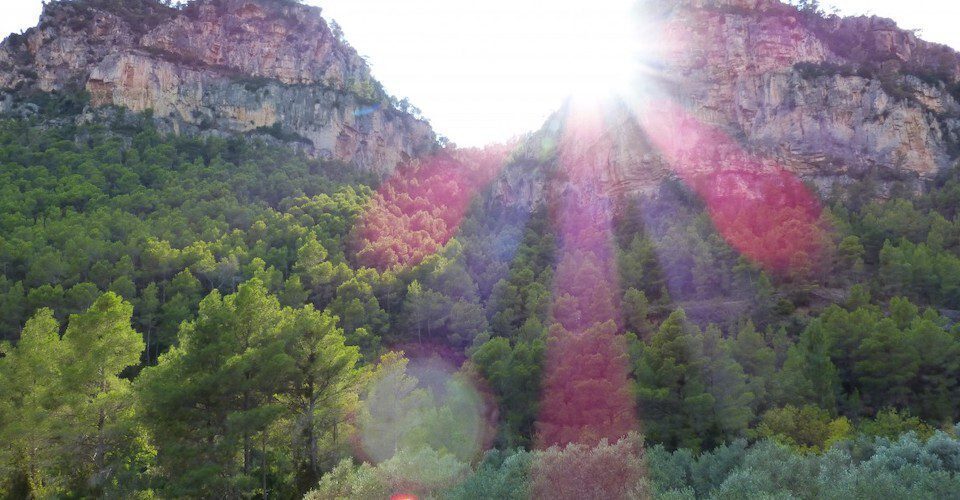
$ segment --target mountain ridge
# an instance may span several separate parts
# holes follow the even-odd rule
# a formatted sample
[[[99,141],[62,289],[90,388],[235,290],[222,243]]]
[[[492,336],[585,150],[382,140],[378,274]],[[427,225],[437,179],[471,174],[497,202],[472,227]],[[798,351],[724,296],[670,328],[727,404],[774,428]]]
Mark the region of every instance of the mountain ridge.
[[[46,4],[38,26],[21,35],[11,35],[0,46],[0,88],[7,91],[0,110],[17,111],[16,103],[31,92],[80,93],[89,95],[89,110],[105,106],[121,106],[137,113],[149,110],[173,133],[259,133],[280,139],[321,158],[341,160],[381,174],[392,172],[396,165],[433,149],[437,138],[428,123],[402,108],[372,76],[365,61],[323,19],[320,9],[284,0],[196,0],[176,9],[151,0],[141,0],[134,9],[122,8],[103,0],[58,1]]]
[[[801,8],[776,0],[687,0],[676,2],[654,0],[644,3],[648,24],[657,30],[647,38],[659,41],[647,60],[646,90],[604,106],[602,132],[596,139],[607,143],[604,147],[580,147],[579,161],[590,166],[606,193],[652,193],[663,180],[678,177],[678,172],[753,174],[783,169],[814,185],[824,195],[835,187],[869,179],[876,185],[878,197],[886,197],[896,185],[903,184],[917,191],[960,158],[960,54],[947,46],[925,42],[909,31],[898,28],[892,20],[876,17],[843,17],[825,14],[814,7]],[[682,119],[695,124],[697,134],[721,137],[701,145],[713,149],[712,154],[669,160],[656,146],[646,123],[658,113],[645,108],[651,100],[684,115]],[[544,152],[540,144],[558,144],[568,124],[577,119],[568,107],[554,116],[532,139],[520,163],[523,169],[535,168]],[[511,172],[499,181],[501,195],[525,205],[542,203],[543,192],[524,180],[543,176]],[[663,131],[670,141],[689,132],[675,116],[672,130]]]
[[[241,133],[272,137],[323,159],[337,159],[380,174],[391,174],[398,165],[436,149],[436,134],[405,105],[388,96],[362,59],[323,18],[320,9],[285,0],[196,0],[176,9],[152,0],[138,0],[134,9],[104,0],[62,1],[46,5],[38,27],[5,39],[0,50],[0,111],[28,113],[30,92],[81,93],[88,98],[83,120],[98,120],[97,108],[116,105],[137,112],[151,110],[165,130],[175,133],[216,134]],[[736,151],[718,152],[715,164],[682,167],[704,169],[786,169],[826,192],[833,186],[873,178],[881,196],[903,181],[917,190],[960,157],[960,54],[947,46],[925,42],[887,18],[829,16],[813,7],[800,8],[777,0],[652,0],[642,3],[659,44],[647,63],[653,68],[647,82],[660,98],[676,104],[699,123],[731,139]],[[583,151],[582,161],[593,164],[604,190],[612,192],[649,192],[676,172],[652,146],[631,102],[625,110],[607,109],[608,147]],[[529,205],[539,196],[535,187],[523,187],[524,194],[508,193],[510,182],[539,178],[535,172],[510,172],[499,179],[501,195]],[[531,140],[555,143],[568,111],[560,110]],[[529,146],[513,169],[537,169],[544,151]]]

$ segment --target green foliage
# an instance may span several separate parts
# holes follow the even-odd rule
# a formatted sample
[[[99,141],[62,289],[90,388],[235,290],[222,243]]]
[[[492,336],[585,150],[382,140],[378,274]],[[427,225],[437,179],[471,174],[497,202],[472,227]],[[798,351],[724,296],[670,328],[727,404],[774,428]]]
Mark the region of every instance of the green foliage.
[[[374,292],[373,287],[380,279],[374,270],[367,270],[346,281],[337,288],[335,297],[328,306],[328,310],[334,315],[338,317],[350,344],[360,346],[367,360],[371,358],[380,350],[380,340],[387,332],[389,325],[389,314],[381,308],[380,303]]]
[[[40,115],[51,118],[76,115],[81,113],[90,101],[90,94],[84,89],[74,89],[69,88],[54,92],[33,92],[28,94],[23,97],[24,101],[35,104]]]
[[[743,369],[730,353],[729,341],[720,337],[719,331],[713,326],[704,332],[694,325],[689,324],[683,311],[679,309],[669,317],[642,350],[636,372],[639,398],[638,405],[647,426],[647,433],[652,441],[674,447],[685,447],[696,449],[715,446],[723,441],[743,434],[752,416],[750,410],[755,395],[749,391]]]
[[[789,405],[785,407],[768,410],[762,417],[760,423],[753,432],[756,437],[763,438],[770,438],[779,442],[796,448],[802,452],[822,452],[829,448],[835,443],[850,437],[853,429],[851,423],[844,417],[833,419],[828,412],[818,407],[809,405],[799,408]]]
[[[365,463],[357,467],[348,461],[343,462],[330,474],[324,476],[317,489],[311,491],[303,498],[311,500],[331,500],[347,498],[363,499],[386,498],[394,494],[407,494],[419,497],[432,498],[462,481],[470,471],[470,467],[450,455],[438,452],[429,448],[423,448],[414,452],[404,451],[375,466]]]
[[[163,436],[158,458],[163,466],[174,472],[168,487],[170,492],[179,495],[234,495],[255,485],[253,449],[254,443],[280,415],[281,409],[271,396],[293,368],[291,360],[283,356],[283,341],[278,328],[281,318],[279,303],[267,294],[261,283],[253,282],[240,287],[237,294],[224,297],[215,291],[201,302],[197,319],[183,324],[178,335],[179,345],[160,357],[158,366],[145,369],[137,381],[145,421],[155,436]]]
[[[752,322],[746,322],[737,332],[729,346],[731,355],[734,361],[740,365],[746,377],[747,389],[754,397],[751,406],[755,414],[759,413],[770,400],[775,390],[774,386],[777,366],[777,353],[767,342],[763,335],[757,331]]]
[[[916,306],[903,298],[895,298],[891,301],[889,318],[877,307],[867,305],[848,311],[833,305],[805,329],[796,345],[790,349],[780,380],[785,402],[814,403],[830,411],[840,409],[854,418],[864,415],[873,415],[885,406],[901,408],[935,422],[951,422],[959,416],[947,401],[956,397],[957,385],[955,379],[960,360],[955,336],[943,328],[944,319],[931,309],[921,314]]]
[[[474,473],[468,477],[454,489],[445,495],[446,498],[468,500],[479,498],[495,498],[509,500],[522,500],[530,498],[530,471],[534,454],[526,451],[506,451],[492,450],[486,454]]]
[[[873,419],[863,420],[858,427],[858,432],[864,436],[873,437],[881,437],[894,440],[908,433],[913,433],[920,439],[928,439],[935,433],[934,429],[921,421],[918,417],[914,417],[905,412],[900,412],[894,409],[881,410]]]
[[[306,491],[319,479],[321,471],[326,470],[331,457],[346,454],[346,440],[341,437],[348,434],[341,423],[347,419],[348,413],[356,408],[358,387],[361,381],[361,373],[355,368],[360,358],[358,348],[346,346],[343,332],[336,327],[336,319],[328,314],[319,312],[308,305],[300,310],[283,309],[284,320],[280,336],[285,345],[285,354],[293,365],[281,393],[275,397],[286,406],[286,414],[282,417],[286,434],[294,437],[292,454],[296,469],[296,481],[300,491]]]
[[[6,490],[20,497],[34,494],[41,496],[54,494],[64,486],[62,478],[57,477],[61,458],[58,452],[51,446],[62,425],[51,413],[64,404],[64,396],[57,382],[63,377],[61,360],[66,356],[66,346],[61,342],[58,323],[49,309],[39,310],[26,324],[17,347],[3,346],[4,357],[0,359],[0,422],[4,422],[0,429],[4,444],[0,461]]]
[[[411,493],[432,498],[797,498],[874,498],[892,495],[896,498],[952,498],[960,482],[960,440],[938,431],[924,441],[909,433],[897,439],[863,438],[855,449],[839,445],[820,453],[803,453],[768,439],[749,445],[742,439],[695,456],[685,449],[669,452],[659,445],[644,449],[636,435],[614,444],[602,443],[594,449],[578,445],[531,452],[490,452],[471,474],[466,472],[447,457],[426,451],[375,466],[345,462],[323,477],[318,488],[308,494],[307,498],[378,498],[400,493]],[[458,477],[457,484],[451,484],[450,477]],[[396,476],[400,470],[406,471],[401,479]]]
[[[366,463],[356,467],[351,459],[344,459],[330,472],[324,475],[316,489],[312,490],[305,495],[305,500],[333,500],[349,498],[363,499],[368,498],[387,498],[391,494],[386,483],[372,466]]]
[[[542,325],[546,322],[550,301],[550,288],[553,277],[552,267],[556,244],[555,235],[551,232],[546,212],[539,212],[531,215],[517,248],[508,275],[497,281],[493,287],[488,306],[491,316],[491,330],[495,335],[510,338],[517,337],[527,321],[534,319]],[[533,338],[525,337],[529,341]]]
[[[669,453],[655,447],[647,453],[648,467],[655,495],[659,498],[667,497],[692,498],[873,498],[891,496],[895,498],[931,498],[952,497],[960,479],[957,460],[960,442],[946,434],[938,432],[924,443],[909,434],[895,441],[883,439],[870,440],[862,456],[856,457],[844,448],[835,447],[823,454],[800,454],[790,448],[771,441],[762,441],[750,447],[741,444],[721,448],[693,459],[685,450]]]
[[[4,270],[0,283],[0,337],[13,339],[27,317],[41,307],[53,308],[61,322],[70,314],[84,310],[101,291],[116,291],[135,305],[134,320],[148,344],[147,363],[172,344],[179,324],[193,314],[201,297],[215,288],[230,292],[244,278],[276,276],[291,284],[290,296],[297,296],[296,281],[314,287],[323,307],[336,290],[308,280],[313,274],[295,278],[296,248],[313,240],[324,247],[330,268],[343,261],[343,236],[362,207],[369,188],[345,186],[324,176],[327,166],[258,143],[216,139],[162,138],[146,124],[132,133],[95,127],[39,128],[24,122],[0,121],[0,163],[4,164],[0,200],[0,269]],[[275,292],[284,284],[270,283]]]
[[[332,318],[311,308],[282,309],[277,299],[268,293],[261,281],[254,280],[240,286],[236,294],[223,297],[215,291],[201,302],[197,318],[182,325],[178,337],[178,346],[161,356],[157,366],[145,369],[137,380],[143,416],[154,436],[164,436],[158,443],[158,461],[172,473],[164,489],[174,495],[236,495],[246,490],[279,488],[268,461],[280,450],[294,458],[298,484],[305,486],[315,481],[329,453],[340,452],[336,429],[356,395],[358,349],[345,347],[342,332],[336,328]],[[292,439],[275,439],[270,432],[279,424]]]
[[[915,244],[905,240],[896,245],[887,240],[880,252],[880,279],[888,290],[906,294],[913,299],[926,303],[937,304],[953,308],[960,308],[960,286],[957,281],[960,276],[960,258],[949,252],[935,250],[925,243]]]
[[[462,462],[468,462],[476,458],[481,444],[489,431],[481,414],[481,402],[468,380],[459,374],[439,380],[438,373],[442,373],[442,367],[426,368],[423,382],[407,371],[407,359],[393,353],[384,356],[373,375],[370,385],[364,392],[357,414],[357,423],[361,430],[359,438],[364,452],[379,463],[390,459],[402,452],[413,453],[425,448],[449,455]]]
[[[479,289],[467,271],[460,255],[458,246],[455,241],[443,253],[429,257],[414,271],[400,314],[397,333],[401,338],[419,343],[426,342],[452,346],[460,350],[472,345],[477,337],[489,329],[484,310],[479,300]]]
[[[540,387],[529,381],[540,380],[545,344],[543,340],[536,339],[529,342],[519,341],[513,344],[506,338],[500,337],[487,341],[474,352],[472,359],[481,375],[490,385],[497,397],[501,413],[500,441],[503,446],[531,446],[530,438],[534,433],[534,425],[539,411]]]
[[[176,14],[176,9],[170,5],[170,0],[59,0],[60,3],[72,4],[109,12],[115,14],[129,24],[134,31],[144,33]]]
[[[252,131],[253,134],[263,134],[271,136],[278,140],[291,143],[298,142],[311,145],[314,144],[309,139],[295,132],[284,129],[278,121],[269,127],[265,126],[259,127]],[[243,83],[250,90],[251,83]]]
[[[474,200],[465,184],[490,180],[479,173],[463,182],[450,182],[446,168],[411,170],[424,175],[390,181],[373,196],[372,179],[336,162],[320,162],[250,139],[163,137],[142,118],[111,126],[38,125],[30,121],[0,121],[0,338],[0,497],[297,496],[311,489],[312,498],[385,497],[402,491],[435,498],[612,497],[950,497],[958,489],[959,444],[946,430],[960,417],[960,338],[953,322],[960,307],[960,174],[947,170],[922,195],[895,189],[886,201],[873,201],[869,180],[837,193],[822,218],[833,227],[821,276],[768,274],[726,244],[693,191],[671,183],[650,200],[622,200],[614,234],[615,281],[586,252],[557,261],[556,222],[548,210],[507,207],[493,198]],[[600,439],[634,409],[602,385],[619,360],[634,369],[618,386],[637,408],[650,448],[644,450],[636,437],[612,444]],[[385,351],[400,344],[413,354],[438,353],[463,366],[452,380],[436,383],[407,370],[404,357]],[[612,320],[571,333],[560,326],[587,310]],[[66,114],[84,101],[63,96],[41,96],[48,113]],[[530,451],[538,436],[561,442],[600,443]],[[590,415],[565,401],[590,397]],[[612,294],[595,293],[599,282],[620,284]],[[549,349],[566,363],[546,371]],[[556,388],[560,398],[545,401],[543,387]],[[488,441],[498,448],[479,457]]]
[[[136,423],[129,381],[120,377],[121,372],[138,363],[144,345],[139,334],[129,326],[133,307],[111,292],[96,300],[86,312],[71,316],[65,334],[60,337],[58,324],[50,310],[43,309],[27,322],[17,347],[5,346],[0,361],[0,434],[5,445],[0,453],[0,487],[17,496],[48,497],[80,492],[90,495],[119,494],[143,477],[123,477],[126,472],[149,466],[151,451]]]

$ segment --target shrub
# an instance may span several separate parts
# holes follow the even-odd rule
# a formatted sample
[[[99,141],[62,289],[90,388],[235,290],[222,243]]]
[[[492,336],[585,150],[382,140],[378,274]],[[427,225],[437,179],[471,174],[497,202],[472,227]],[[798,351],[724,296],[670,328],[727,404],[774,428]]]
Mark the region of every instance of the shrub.
[[[852,424],[844,417],[833,419],[827,411],[816,406],[808,405],[799,408],[791,405],[782,408],[772,409],[764,414],[759,425],[753,432],[756,437],[763,438],[769,438],[786,445],[793,447],[802,452],[820,452],[826,450],[833,444],[850,436],[852,432]]]
[[[553,447],[537,454],[530,471],[532,493],[534,498],[568,498],[585,499],[638,498],[643,496],[645,468],[643,457],[642,438],[634,433],[613,444],[609,444],[604,440],[594,448],[572,443],[565,448]]]

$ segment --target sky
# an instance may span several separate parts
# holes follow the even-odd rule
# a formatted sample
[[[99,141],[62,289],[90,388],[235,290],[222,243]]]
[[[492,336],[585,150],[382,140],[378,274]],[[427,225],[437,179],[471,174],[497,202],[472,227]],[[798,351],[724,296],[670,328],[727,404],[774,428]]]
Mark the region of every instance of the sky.
[[[374,75],[390,93],[405,98],[421,109],[437,131],[462,146],[475,146],[503,140],[538,128],[570,93],[589,93],[615,90],[601,87],[612,81],[625,84],[631,68],[622,63],[643,48],[621,43],[637,30],[627,15],[627,0],[309,0],[305,2],[323,7],[325,17],[338,21],[350,43],[369,60]],[[835,7],[843,15],[875,14],[895,19],[901,27],[920,30],[922,38],[960,48],[960,32],[955,25],[960,16],[960,2],[953,0],[828,0],[820,2],[827,8]],[[5,13],[0,19],[1,33],[19,32],[37,24],[42,0],[0,0]]]

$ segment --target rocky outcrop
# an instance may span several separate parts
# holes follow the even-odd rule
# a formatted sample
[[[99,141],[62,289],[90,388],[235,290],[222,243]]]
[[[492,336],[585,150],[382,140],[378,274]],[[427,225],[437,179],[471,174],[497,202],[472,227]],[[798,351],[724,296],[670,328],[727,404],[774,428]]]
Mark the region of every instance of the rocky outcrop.
[[[581,150],[575,164],[592,165],[609,193],[651,193],[665,179],[693,170],[789,171],[827,191],[833,185],[850,183],[870,175],[881,189],[903,180],[918,187],[943,169],[954,164],[960,154],[960,56],[950,48],[922,41],[913,33],[899,29],[891,20],[872,17],[842,18],[799,9],[776,0],[650,0],[646,2],[649,33],[644,33],[646,75],[633,94],[603,111],[603,133],[591,142],[598,146]],[[698,156],[699,164],[676,165],[677,158],[668,160],[650,137],[649,120],[664,120],[650,113],[649,102],[670,103],[694,121],[699,129],[719,134],[707,161]],[[583,120],[572,108],[560,111],[532,140],[538,144],[564,142],[564,128]],[[517,172],[508,172],[500,187],[505,197],[519,197]],[[525,161],[544,156],[541,148],[532,148]],[[676,127],[665,134],[679,136],[691,131]]]
[[[745,146],[784,159],[789,167],[817,175],[806,163],[805,157],[825,155],[847,169],[862,170],[882,166],[928,178],[954,160],[950,152],[960,130],[960,107],[950,91],[955,85],[960,58],[954,51],[918,40],[913,34],[898,29],[891,21],[874,18],[841,19],[800,11],[772,0],[732,0],[719,5],[693,1],[668,13],[663,24],[670,40],[684,40],[666,61],[668,74],[684,75],[686,98],[708,112],[709,121],[744,139]],[[928,73],[926,82],[908,71]],[[843,175],[847,172],[823,172],[826,176]]]
[[[23,93],[27,91],[60,92],[86,90],[92,106],[121,106],[137,112],[149,110],[176,132],[202,133],[206,131],[267,133],[285,141],[294,142],[315,155],[355,163],[359,168],[388,173],[399,163],[432,149],[436,138],[428,123],[395,108],[361,57],[332,30],[320,15],[320,10],[287,0],[197,0],[181,8],[168,8],[152,0],[132,2],[139,10],[118,12],[96,0],[56,1],[46,6],[38,27],[7,39],[0,48],[0,88]]]
[[[679,169],[786,169],[823,188],[872,176],[882,187],[899,180],[919,184],[955,162],[960,152],[960,55],[947,47],[926,42],[891,21],[873,17],[842,18],[804,10],[776,0],[645,0],[649,22],[643,37],[652,49],[643,57],[647,70],[635,93],[604,112],[602,134],[567,150],[610,192],[649,192]],[[378,172],[389,172],[400,162],[430,150],[437,141],[428,124],[398,109],[371,75],[366,63],[324,21],[319,10],[290,0],[196,0],[181,8],[166,7],[156,0],[63,0],[46,5],[40,24],[23,35],[10,36],[0,47],[0,111],[28,115],[32,109],[15,98],[35,92],[88,92],[91,106],[120,106],[136,111],[149,110],[171,130],[182,133],[260,133],[293,143],[317,156],[344,160]],[[649,135],[641,103],[657,99],[677,106],[700,125],[724,135],[709,165],[678,166],[666,159]],[[533,134],[525,155],[497,182],[500,194],[525,204],[545,195],[536,184],[550,166],[537,167],[562,141],[570,108],[560,111],[541,132]]]

